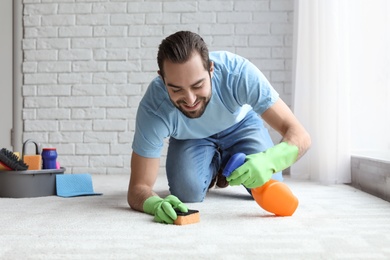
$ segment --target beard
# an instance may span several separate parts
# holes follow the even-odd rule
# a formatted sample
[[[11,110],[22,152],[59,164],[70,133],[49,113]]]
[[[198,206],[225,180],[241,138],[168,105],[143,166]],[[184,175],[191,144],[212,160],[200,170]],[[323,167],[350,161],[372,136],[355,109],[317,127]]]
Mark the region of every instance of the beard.
[[[187,117],[191,119],[199,118],[200,117],[204,114],[205,110],[211,99],[211,93],[210,96],[206,97],[198,98],[195,103],[197,103],[197,106],[201,106],[196,110],[192,111],[190,111],[183,109],[181,105],[184,104],[185,106],[186,102],[182,100],[180,100],[176,102],[171,101],[178,110]]]

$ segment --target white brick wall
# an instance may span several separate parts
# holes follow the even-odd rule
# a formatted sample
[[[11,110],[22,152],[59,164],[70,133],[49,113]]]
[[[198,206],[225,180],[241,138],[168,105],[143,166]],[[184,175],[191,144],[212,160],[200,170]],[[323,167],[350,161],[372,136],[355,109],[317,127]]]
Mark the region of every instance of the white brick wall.
[[[104,174],[128,174],[135,117],[138,104],[148,84],[156,75],[157,66],[156,62],[157,48],[163,38],[178,30],[189,30],[199,33],[209,45],[210,50],[228,50],[244,56],[257,65],[265,74],[287,104],[291,104],[291,70],[292,46],[293,0],[180,1],[102,0],[24,0],[24,38],[23,42],[24,60],[23,64],[24,82],[23,88],[24,104],[23,112],[24,128],[24,139],[31,138],[46,146],[57,147],[60,163],[67,168],[67,172],[86,172]],[[163,155],[161,165],[165,164]]]

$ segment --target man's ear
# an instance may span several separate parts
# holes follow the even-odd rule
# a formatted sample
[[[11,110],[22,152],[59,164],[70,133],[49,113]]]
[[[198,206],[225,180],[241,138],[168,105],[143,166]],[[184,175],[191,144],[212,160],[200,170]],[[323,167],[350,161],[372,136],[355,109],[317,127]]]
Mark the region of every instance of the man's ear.
[[[210,61],[210,73],[211,77],[213,77],[214,67],[214,62],[212,61]]]
[[[160,70],[157,71],[157,72],[160,78],[164,83],[165,85],[165,82]]]

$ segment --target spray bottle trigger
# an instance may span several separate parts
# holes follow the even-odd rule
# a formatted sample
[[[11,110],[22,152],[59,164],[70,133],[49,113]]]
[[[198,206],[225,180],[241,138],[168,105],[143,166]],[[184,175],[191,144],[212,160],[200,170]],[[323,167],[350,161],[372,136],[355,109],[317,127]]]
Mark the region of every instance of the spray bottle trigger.
[[[230,158],[225,167],[222,174],[226,177],[229,177],[233,171],[239,167],[244,164],[246,157],[247,156],[243,153],[236,153]]]

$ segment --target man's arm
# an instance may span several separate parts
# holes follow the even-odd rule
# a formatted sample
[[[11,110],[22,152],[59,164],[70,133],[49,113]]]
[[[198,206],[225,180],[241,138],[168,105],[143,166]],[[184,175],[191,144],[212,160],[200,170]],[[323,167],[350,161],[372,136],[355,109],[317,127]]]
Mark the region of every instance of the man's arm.
[[[131,160],[131,174],[128,191],[128,202],[131,208],[135,210],[143,212],[143,204],[147,198],[157,195],[152,190],[158,175],[159,167],[159,158],[149,158],[143,157],[133,152]]]
[[[310,136],[286,104],[279,98],[274,104],[261,115],[264,120],[274,129],[282,135],[283,139],[282,141],[287,143],[298,147],[298,155],[297,160],[304,155],[309,148],[311,144],[311,140]]]
[[[243,185],[248,188],[255,188],[263,185],[272,178],[272,175],[277,172],[281,171],[292,165],[297,160],[307,151],[311,143],[310,136],[299,122],[285,103],[280,98],[275,103],[262,114],[263,119],[274,129],[280,133],[283,137],[282,142],[262,152],[248,155],[245,158],[245,163],[233,171],[227,179],[230,185]]]

